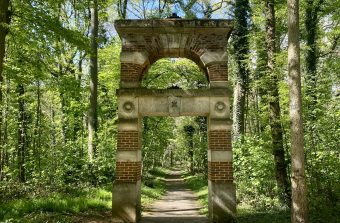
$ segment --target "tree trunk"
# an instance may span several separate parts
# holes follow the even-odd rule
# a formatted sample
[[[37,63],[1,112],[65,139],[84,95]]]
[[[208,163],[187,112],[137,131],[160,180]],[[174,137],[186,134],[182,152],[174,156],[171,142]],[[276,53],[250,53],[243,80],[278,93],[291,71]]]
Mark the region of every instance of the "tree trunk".
[[[93,0],[91,11],[91,44],[90,67],[90,103],[88,115],[88,153],[89,161],[92,162],[95,156],[96,152],[96,134],[98,126],[97,107],[97,101],[98,93],[97,89],[98,85],[98,63],[97,59],[98,51],[98,22],[99,24],[98,17],[98,4],[97,0]]]
[[[193,135],[190,135],[189,144],[189,155],[188,153],[190,160],[190,172],[193,173],[194,173],[194,148]]]
[[[25,163],[26,143],[26,122],[25,105],[25,101],[24,97],[25,91],[23,84],[20,83],[17,88],[18,98],[18,106],[19,104],[18,113],[18,142],[17,155],[18,169],[18,173],[19,181],[21,182],[25,182]]]
[[[126,19],[127,10],[127,6],[128,0],[118,0],[117,2],[118,10],[118,14],[120,19]]]
[[[33,144],[34,152],[34,158],[36,162],[38,169],[39,176],[41,176],[41,156],[40,152],[41,148],[41,134],[42,136],[41,127],[41,90],[40,88],[41,84],[39,80],[37,82],[37,99],[36,116],[34,132]]]
[[[307,44],[306,53],[306,96],[310,98],[307,102],[308,102],[308,119],[312,122],[316,120],[315,107],[317,103],[317,93],[316,95],[317,87],[317,70],[318,54],[317,39],[318,13],[320,12],[321,6],[324,0],[306,0],[305,20],[306,36],[306,46]],[[313,129],[310,130],[313,131]]]
[[[3,77],[3,67],[5,55],[5,50],[6,46],[5,43],[5,39],[8,33],[8,27],[4,24],[7,24],[8,25],[10,21],[10,15],[8,10],[9,4],[9,0],[0,0],[0,83],[2,88]],[[1,87],[0,90],[0,104],[2,101],[2,89]]]
[[[83,112],[80,110],[82,109],[76,109],[73,114],[73,118],[75,121],[73,131],[73,140],[76,141],[79,136],[79,131],[80,132],[82,132],[83,123]],[[78,103],[81,103],[82,101],[81,95],[82,89],[81,83],[82,71],[83,60],[84,60],[82,51],[81,53],[80,51],[80,58],[78,64],[78,70],[75,76],[77,83],[77,90],[78,92],[76,96],[75,94],[75,98]],[[81,138],[82,136],[82,135],[80,136]]]
[[[276,178],[277,183],[280,190],[280,197],[283,202],[290,206],[291,201],[290,196],[290,186],[288,180],[287,172],[287,168],[285,160],[285,154],[283,142],[283,131],[281,123],[281,113],[279,99],[278,80],[275,70],[276,36],[275,31],[276,26],[275,15],[274,0],[266,0],[266,30],[267,52],[267,71],[269,76],[270,76],[268,85],[269,101],[269,107],[270,111],[269,116],[269,123],[271,128],[272,144],[273,148],[272,149],[274,157]]]
[[[9,4],[9,0],[0,0],[0,181],[2,178],[2,173],[5,161],[5,150],[3,147],[4,143],[3,128],[3,116],[2,118],[3,112],[2,108],[3,102],[3,96],[2,92],[3,84],[3,67],[5,55],[5,47],[6,49],[5,40],[8,33],[8,28],[3,24],[9,24],[9,14],[8,10]]]
[[[233,130],[234,138],[237,139],[241,137],[244,133],[244,129],[245,122],[244,124],[245,110],[245,103],[246,91],[245,84],[241,81],[243,80],[238,79],[235,84],[234,91],[233,113]]]
[[[235,29],[233,39],[233,47],[235,51],[235,57],[237,64],[237,74],[234,92],[234,97],[233,118],[234,123],[233,128],[234,138],[236,139],[244,134],[245,126],[245,104],[247,89],[248,82],[247,78],[248,78],[249,71],[246,59],[249,52],[249,48],[248,33],[249,35],[248,25],[249,15],[250,9],[248,0],[236,0],[235,5]]]
[[[195,130],[195,128],[191,125],[187,125],[183,127],[186,134],[188,145],[188,156],[190,164],[190,172],[193,173],[194,171],[194,144],[193,137]]]
[[[290,110],[291,132],[291,143],[292,175],[291,179],[292,183],[292,202],[291,223],[308,223],[306,190],[305,179],[305,163],[304,156],[303,133],[302,108],[301,82],[300,65],[299,28],[299,0],[287,0],[288,8],[288,74],[290,97]]]

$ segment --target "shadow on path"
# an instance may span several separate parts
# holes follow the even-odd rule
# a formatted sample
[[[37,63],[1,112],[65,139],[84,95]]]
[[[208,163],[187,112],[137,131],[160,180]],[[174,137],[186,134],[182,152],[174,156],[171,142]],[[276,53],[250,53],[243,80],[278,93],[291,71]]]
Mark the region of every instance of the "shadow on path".
[[[208,223],[208,218],[199,214],[200,207],[197,201],[196,195],[190,190],[186,186],[181,176],[181,171],[174,170],[166,177],[165,181],[167,186],[167,192],[163,198],[152,205],[146,211],[142,213],[142,218],[140,223],[189,223],[187,222],[196,223]]]

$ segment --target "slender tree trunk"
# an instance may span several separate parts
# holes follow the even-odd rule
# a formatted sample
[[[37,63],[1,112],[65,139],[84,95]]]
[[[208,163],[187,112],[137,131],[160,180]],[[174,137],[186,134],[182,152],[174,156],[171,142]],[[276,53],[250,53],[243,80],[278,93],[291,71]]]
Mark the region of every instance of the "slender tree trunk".
[[[268,85],[270,117],[269,123],[271,128],[272,144],[273,148],[272,149],[274,157],[276,178],[277,183],[281,193],[281,200],[289,206],[291,202],[290,195],[290,186],[288,180],[287,172],[287,168],[285,160],[285,155],[283,141],[283,131],[281,123],[281,113],[279,99],[278,81],[279,81],[275,71],[276,36],[275,31],[276,26],[275,15],[274,0],[266,0],[266,29],[267,51],[267,71],[269,76],[270,76]]]
[[[304,24],[305,22],[306,34],[306,46],[307,44],[306,53],[306,95],[311,99],[308,102],[308,119],[313,123],[316,119],[315,107],[317,103],[317,93],[316,95],[317,87],[317,73],[318,53],[317,40],[318,18],[318,13],[320,12],[321,6],[325,0],[305,0],[306,2],[305,19]]]
[[[55,118],[55,111],[52,103],[51,106],[50,104],[51,122],[51,154],[50,158],[52,161],[50,164],[50,170],[55,170],[58,168],[57,163],[56,157],[57,143],[57,134]],[[50,173],[49,176],[49,181],[51,185],[55,180],[52,173]],[[53,103],[54,99],[52,99],[52,101]]]
[[[127,10],[127,6],[128,0],[118,0],[117,2],[118,10],[118,14],[120,19],[126,19]]]
[[[306,122],[306,132],[308,132],[309,138],[309,148],[308,152],[311,154],[317,149],[318,139],[315,122],[317,121],[317,72],[318,56],[319,52],[317,44],[318,32],[318,14],[321,8],[321,4],[325,1],[323,0],[305,0],[306,7],[305,8],[305,16],[306,42],[306,53],[305,57],[306,69],[306,76],[305,80],[306,86],[306,93],[305,93],[307,105],[307,112],[306,118],[309,122]],[[311,169],[313,172],[313,176],[319,175],[318,170],[316,169]],[[316,185],[318,185],[318,176],[310,180],[315,180],[317,181]],[[308,165],[308,159],[307,161],[307,167]]]
[[[237,74],[234,92],[233,121],[234,121],[233,130],[235,140],[244,134],[245,126],[245,106],[247,90],[248,80],[247,80],[249,72],[248,65],[246,60],[249,52],[249,45],[248,36],[249,32],[248,27],[248,22],[250,10],[249,4],[249,0],[236,0],[235,5],[235,29],[233,39],[233,47],[235,51],[235,57],[237,64]]]
[[[244,132],[245,126],[244,128],[245,123],[244,119],[245,115],[245,103],[246,91],[245,82],[242,80],[238,78],[236,81],[234,89],[234,93],[233,112],[233,132],[235,139],[237,139],[241,137],[244,133]]]
[[[37,84],[37,98],[36,117],[36,121],[34,131],[34,137],[33,141],[35,154],[34,153],[34,157],[36,160],[36,164],[38,168],[39,176],[41,176],[41,156],[40,152],[41,146],[41,105],[41,91],[40,82],[38,79]]]
[[[17,88],[18,97],[19,113],[18,122],[19,120],[18,127],[18,142],[17,155],[18,169],[19,181],[21,182],[25,182],[25,171],[25,164],[26,144],[26,122],[25,105],[25,101],[24,97],[25,91],[23,84],[20,83]]]
[[[187,125],[183,127],[186,134],[188,142],[188,156],[190,164],[190,172],[193,173],[194,171],[194,148],[193,135],[195,131],[195,128],[191,125]]]
[[[288,8],[288,75],[290,95],[290,110],[291,132],[291,148],[292,170],[292,175],[291,179],[292,183],[292,204],[291,223],[308,223],[308,211],[306,194],[305,173],[304,147],[303,142],[303,132],[302,109],[301,81],[300,64],[299,27],[299,0],[287,0]]]
[[[3,128],[3,97],[2,91],[3,85],[3,67],[4,62],[6,45],[5,46],[5,41],[8,31],[8,26],[7,28],[5,24],[9,24],[9,13],[8,9],[9,5],[9,0],[0,0],[0,182],[2,178],[2,173],[5,161],[5,150],[3,147],[4,143]]]
[[[98,126],[97,108],[97,104],[98,90],[97,91],[98,83],[98,63],[97,59],[98,53],[98,22],[99,24],[98,17],[98,4],[97,0],[93,0],[92,4],[91,13],[91,45],[90,68],[90,92],[91,90],[90,97],[90,103],[88,115],[88,133],[89,131],[88,140],[88,154],[89,160],[91,163],[96,153],[96,134]]]
[[[73,140],[76,141],[79,135],[79,131],[80,133],[82,131],[83,123],[83,114],[81,110],[79,109],[77,109],[73,114],[75,122],[73,132]],[[80,103],[81,103],[82,99],[81,98],[81,93],[82,89],[81,84],[82,71],[83,59],[83,54],[84,53],[80,52],[80,59],[78,63],[78,69],[77,73],[75,77],[76,77],[78,93],[75,97],[76,101]]]
[[[190,172],[193,173],[194,173],[194,148],[193,135],[190,135],[189,144],[189,149],[190,165]]]
[[[7,93],[6,100],[6,104],[4,110],[3,122],[4,124],[3,141],[3,142],[7,144],[8,140],[8,125],[9,107],[9,97],[11,90],[10,85],[10,81],[7,77],[6,82],[6,95]],[[4,149],[4,165],[2,166],[9,166],[9,152],[7,148],[5,146]]]
[[[6,45],[5,44],[5,40],[8,33],[8,27],[5,25],[8,25],[10,21],[10,15],[8,9],[10,0],[0,0],[0,83],[2,87],[3,77],[3,67],[4,62]],[[2,88],[0,88],[0,97],[1,101],[0,102],[2,102]]]

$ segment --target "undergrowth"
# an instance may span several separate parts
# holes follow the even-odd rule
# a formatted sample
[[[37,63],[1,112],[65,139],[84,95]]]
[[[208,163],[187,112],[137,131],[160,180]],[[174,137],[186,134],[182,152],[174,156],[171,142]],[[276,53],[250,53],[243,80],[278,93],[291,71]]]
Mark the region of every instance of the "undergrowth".
[[[17,223],[22,222],[27,223],[60,222],[82,222],[82,218],[104,218],[110,216],[112,203],[112,185],[108,185],[97,187],[72,187],[66,185],[57,192],[49,192],[39,193],[33,190],[32,192],[18,198],[16,197],[4,199],[0,200],[0,223]],[[163,169],[156,169],[147,174],[148,180],[152,180],[152,186],[148,186],[142,183],[142,207],[145,207],[162,196],[165,192],[165,184],[163,180],[167,172]]]
[[[238,200],[237,207],[237,219],[236,219],[238,223],[290,223],[290,210],[279,205],[275,206],[272,204],[264,206],[262,205],[255,207],[254,206]],[[202,206],[201,213],[202,214],[208,215],[208,180],[201,173],[193,176],[186,175],[185,180],[190,189],[192,189],[198,196],[199,201]],[[309,211],[310,219],[310,223],[338,223],[340,218],[340,214],[335,206],[333,209],[319,207],[318,211]],[[239,193],[237,196],[240,197]],[[258,199],[263,199],[262,197]]]

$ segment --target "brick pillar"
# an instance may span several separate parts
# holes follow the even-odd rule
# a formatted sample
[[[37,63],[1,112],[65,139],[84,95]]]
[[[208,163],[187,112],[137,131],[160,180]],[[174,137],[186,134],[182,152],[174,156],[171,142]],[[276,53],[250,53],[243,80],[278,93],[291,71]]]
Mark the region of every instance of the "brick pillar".
[[[135,119],[128,119],[120,118],[118,126],[117,144],[116,167],[115,177],[116,179],[113,185],[112,210],[113,214],[113,222],[136,223],[140,219],[141,211],[141,143],[140,120],[139,118]]]
[[[231,122],[225,119],[214,119],[210,117],[208,127],[209,125],[208,134],[208,175],[209,199],[209,218],[211,223],[230,223],[235,221],[236,207],[236,190],[233,181],[232,151],[231,140]]]

